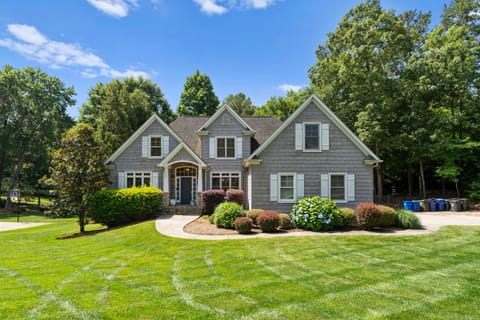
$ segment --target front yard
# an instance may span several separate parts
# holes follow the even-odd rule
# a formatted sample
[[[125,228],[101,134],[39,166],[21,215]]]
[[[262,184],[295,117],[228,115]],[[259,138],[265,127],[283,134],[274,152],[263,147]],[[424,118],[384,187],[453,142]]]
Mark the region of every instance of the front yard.
[[[198,319],[215,318],[224,319],[347,319],[351,318],[390,319],[474,319],[480,317],[480,280],[477,273],[480,268],[480,227],[449,227],[427,236],[405,237],[353,236],[295,237],[217,241],[203,241],[174,239],[157,234],[153,220],[92,236],[66,240],[55,240],[59,236],[77,232],[78,226],[74,219],[47,219],[31,215],[25,221],[51,222],[51,224],[33,228],[0,233],[0,319],[157,319],[161,318]]]

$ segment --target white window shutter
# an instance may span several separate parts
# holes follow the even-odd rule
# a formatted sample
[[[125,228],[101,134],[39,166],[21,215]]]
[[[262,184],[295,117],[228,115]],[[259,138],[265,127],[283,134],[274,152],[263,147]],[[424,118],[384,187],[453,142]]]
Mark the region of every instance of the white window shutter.
[[[270,177],[270,201],[278,201],[278,178],[277,174],[271,174]]]
[[[169,140],[169,136],[162,136],[162,151],[164,159],[166,157],[167,157],[170,152]]]
[[[321,174],[321,197],[329,198],[329,178],[328,174]]]
[[[159,177],[158,172],[153,172],[152,175],[152,185],[153,187],[157,187],[158,189],[159,185]]]
[[[321,149],[324,150],[329,150],[329,125],[328,123],[324,123],[322,124],[321,125]]]
[[[301,123],[296,123],[295,126],[295,150],[303,150],[303,124]]]
[[[355,201],[355,178],[354,174],[348,174],[347,177],[347,201]]]
[[[296,194],[297,198],[303,198],[304,196],[304,174],[297,174],[296,177]]]
[[[236,157],[237,159],[241,159],[243,156],[242,142],[243,138],[241,137],[236,137]]]
[[[214,137],[210,137],[209,140],[209,157],[211,158],[215,158],[216,151],[215,148],[215,139]]]
[[[142,157],[148,157],[150,153],[149,150],[149,136],[142,136]]]
[[[125,184],[126,186],[125,179],[125,173],[123,172],[119,172],[118,175],[118,188],[121,189],[125,188],[126,187]]]

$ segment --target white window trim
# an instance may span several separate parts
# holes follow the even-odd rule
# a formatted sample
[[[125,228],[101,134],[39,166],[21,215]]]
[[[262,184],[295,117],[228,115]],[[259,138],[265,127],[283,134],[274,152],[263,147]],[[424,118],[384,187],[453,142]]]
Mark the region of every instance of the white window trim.
[[[296,173],[292,172],[288,173],[289,172],[282,172],[277,174],[278,178],[277,195],[278,193],[278,203],[295,203],[297,199],[297,180]],[[281,196],[281,177],[284,176],[292,176],[293,178],[293,199],[282,199]]]
[[[216,136],[215,139],[215,159],[218,160],[233,160],[237,159],[236,156],[236,136]],[[218,139],[233,139],[234,141],[234,156],[232,157],[218,157]],[[225,143],[225,147],[226,149],[226,145]]]
[[[129,188],[127,183],[129,174],[133,174],[134,182],[135,184],[135,175],[141,173],[142,185],[140,186],[133,185],[132,187],[140,187],[144,186],[144,182],[145,174],[150,174],[150,186],[153,186],[153,171],[125,171],[124,174],[124,184],[125,188]]]
[[[303,142],[302,140],[303,148],[303,152],[322,152],[322,143],[321,145],[322,139],[322,126],[321,122],[303,122]],[[305,141],[306,137],[306,125],[317,125],[318,127],[318,134],[319,132],[318,139],[318,149],[306,149],[306,145]]]
[[[328,187],[329,199],[332,200],[333,200],[337,203],[347,203],[347,173],[343,172],[331,172],[333,173],[328,173]],[[332,175],[337,176],[343,175],[344,179],[344,198],[342,199],[332,199],[331,190],[331,177]]]
[[[163,137],[162,135],[148,135],[148,158],[151,159],[162,159],[163,157],[164,152]],[[152,156],[151,153],[151,139],[154,138],[160,138],[161,155],[159,156]]]
[[[238,174],[239,182],[239,189],[242,190],[242,176],[240,171],[216,171],[210,173],[210,188],[212,188],[213,175],[216,174],[220,174],[220,180],[222,174],[229,174],[230,181],[230,185],[231,187],[231,182],[232,174]],[[222,190],[224,189],[222,188],[221,188]],[[221,185],[220,187],[222,187]],[[221,180],[220,181],[221,183]]]

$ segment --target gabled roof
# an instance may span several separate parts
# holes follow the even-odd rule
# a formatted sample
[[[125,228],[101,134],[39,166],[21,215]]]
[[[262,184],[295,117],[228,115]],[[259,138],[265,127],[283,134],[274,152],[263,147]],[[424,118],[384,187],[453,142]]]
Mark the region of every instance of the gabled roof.
[[[381,160],[337,117],[316,95],[312,94],[305,101],[293,114],[289,116],[275,132],[262,144],[251,155],[247,160],[251,160],[258,156],[281,134],[303,111],[312,103],[316,105],[329,119],[332,123],[336,125],[352,142],[356,146],[363,152],[365,156],[371,157],[375,161],[381,162]]]
[[[181,144],[182,140],[162,119],[156,114],[154,114],[138,129],[107,159],[105,163],[106,164],[115,160],[147,129],[149,128],[152,123],[157,122],[173,137]]]
[[[182,142],[165,158],[162,161],[158,166],[163,167],[165,167],[182,149],[186,149],[187,153],[191,155],[193,159],[195,159],[200,166],[203,167],[207,167],[207,164],[199,157],[183,142]]]
[[[224,111],[228,111],[243,127],[251,131],[255,131],[232,109],[227,105],[225,104],[215,112],[199,129],[198,131],[200,131],[204,130],[218,118]]]
[[[205,124],[209,117],[201,116],[183,116],[168,124],[198,156],[201,156],[201,139],[196,132]],[[275,117],[257,116],[250,116],[241,118],[255,131],[255,135],[252,139],[252,146],[256,148],[261,144],[281,125],[281,121]]]

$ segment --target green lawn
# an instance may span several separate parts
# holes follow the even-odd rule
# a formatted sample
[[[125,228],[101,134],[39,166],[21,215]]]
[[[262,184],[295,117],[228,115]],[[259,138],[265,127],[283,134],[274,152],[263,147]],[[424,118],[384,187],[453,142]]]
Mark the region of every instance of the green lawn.
[[[301,237],[215,241],[183,240],[164,237],[158,234],[152,221],[92,236],[66,240],[55,240],[58,236],[76,232],[78,228],[74,219],[58,219],[52,220],[31,216],[28,220],[49,221],[53,224],[33,228],[0,233],[0,319],[269,319],[480,319],[480,227],[449,227],[429,236],[407,237],[355,236]]]

